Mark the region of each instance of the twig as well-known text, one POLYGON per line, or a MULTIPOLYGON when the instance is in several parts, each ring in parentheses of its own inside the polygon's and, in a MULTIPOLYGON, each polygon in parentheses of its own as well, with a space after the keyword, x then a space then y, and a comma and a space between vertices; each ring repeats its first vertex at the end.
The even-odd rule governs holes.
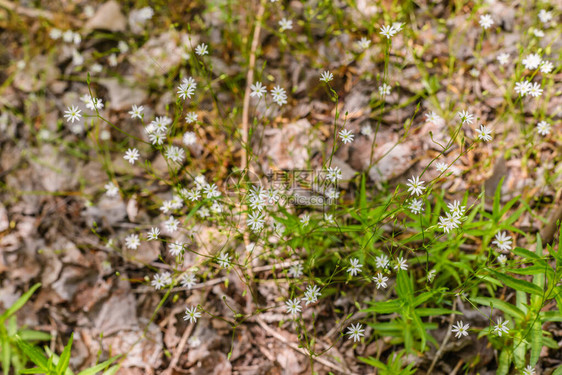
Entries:
POLYGON ((44 18, 50 21, 54 20, 54 15, 50 12, 45 10, 35 9, 24 7, 20 5, 7 0, 0 0, 0 7, 4 8, 15 13, 32 18, 44 18))
MULTIPOLYGON (((249 131, 249 110, 251 87, 253 81, 256 57, 256 52, 258 45, 261 29, 262 18, 265 12, 265 4, 266 0, 260 0, 252 40, 251 48, 249 58, 249 62, 243 103, 242 124, 242 144, 240 170, 244 172, 248 166, 249 131)), ((242 219, 242 224, 245 228, 243 237, 246 250, 250 243, 250 236, 248 231, 246 222, 247 218, 247 205, 243 203, 241 219, 242 219)), ((252 298, 253 294, 250 289, 250 293, 247 293, 246 306, 247 313, 251 313, 252 298)), ((248 275, 249 282, 247 287, 252 289, 253 272, 249 268, 248 275)))
MULTIPOLYGON (((443 340, 432 362, 430 367, 426 373, 431 374, 436 364, 440 357, 443 353, 445 345, 446 345, 449 340, 452 333, 451 329, 452 327, 453 322, 454 322, 455 315, 454 313, 450 315, 449 322, 449 327, 443 340)), ((456 308, 456 302, 458 301, 454 300, 452 310, 454 311, 456 308)))
MULTIPOLYGON (((261 328, 265 331, 271 336, 289 347, 294 350, 306 356, 310 356, 305 350, 301 348, 297 345, 289 341, 279 333, 275 330, 267 325, 260 317, 256 317, 255 321, 259 324, 261 328)), ((321 357, 314 356, 313 359, 319 363, 327 367, 344 374, 355 375, 359 375, 352 372, 347 371, 339 366, 321 357)))

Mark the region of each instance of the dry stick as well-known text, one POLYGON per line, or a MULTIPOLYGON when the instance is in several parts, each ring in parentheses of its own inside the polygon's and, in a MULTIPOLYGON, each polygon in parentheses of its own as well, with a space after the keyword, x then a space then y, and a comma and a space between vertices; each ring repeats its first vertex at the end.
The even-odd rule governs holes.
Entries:
POLYGON ((16 4, 10 1, 4 0, 0 0, 0 7, 4 8, 8 10, 19 14, 25 16, 32 18, 44 18, 50 21, 52 21, 54 17, 53 13, 43 10, 24 7, 19 4, 16 4))
MULTIPOLYGON (((247 151, 249 147, 249 110, 251 89, 250 87, 253 81, 256 58, 256 51, 258 46, 261 29, 261 24, 265 9, 265 0, 260 0, 252 41, 249 59, 249 63, 246 81, 246 86, 244 95, 242 119, 242 150, 240 167, 241 171, 245 171, 248 167, 248 153, 247 151)), ((247 204, 242 204, 242 222, 241 224, 244 228, 244 235, 243 235, 245 247, 247 249, 250 243, 250 235, 248 231, 246 223, 247 217, 247 204)), ((249 314, 252 300, 252 292, 247 293, 247 303, 246 308, 249 314)), ((253 272, 249 268, 248 273, 249 281, 253 280, 253 272)), ((250 284, 247 288, 251 288, 250 284)))
MULTIPOLYGON (((308 357, 308 353, 303 349, 298 346, 298 345, 288 341, 288 340, 275 330, 268 326, 261 318, 257 317, 255 320, 262 328, 265 331, 270 335, 276 339, 289 347, 294 350, 308 357)), ((327 367, 337 371, 344 374, 357 375, 356 373, 350 372, 327 360, 321 357, 314 356, 313 359, 319 363, 327 367)))
MULTIPOLYGON (((21 16, 32 18, 42 18, 52 22, 54 21, 57 15, 58 14, 45 10, 25 7, 11 1, 5 0, 0 0, 0 7, 4 8, 21 16)), ((81 27, 83 22, 79 20, 72 17, 67 17, 59 14, 60 18, 69 23, 75 27, 81 27)))
MULTIPOLYGON (((452 333, 451 329, 454 321, 455 315, 454 313, 450 315, 449 322, 449 327, 443 341, 436 354, 432 362, 430 367, 427 372, 427 374, 431 374, 433 369, 435 366, 441 355, 443 354, 444 348, 450 338, 450 337, 452 333)), ((454 311, 456 308, 456 302, 458 301, 454 300, 452 310, 454 311)))

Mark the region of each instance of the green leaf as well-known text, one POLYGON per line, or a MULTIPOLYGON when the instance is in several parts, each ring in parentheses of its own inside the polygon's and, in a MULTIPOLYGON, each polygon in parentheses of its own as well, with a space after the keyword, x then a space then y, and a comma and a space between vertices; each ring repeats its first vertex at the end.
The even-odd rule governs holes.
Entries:
POLYGON ((530 356, 530 365, 535 366, 539 359, 542 346, 542 330, 540 321, 537 319, 533 324, 531 329, 530 336, 530 343, 531 347, 530 356))
POLYGON ((367 364, 377 368, 385 370, 387 367, 385 364, 378 360, 372 357, 367 358, 363 357, 358 357, 359 360, 367 364))
POLYGON ((402 301, 398 300, 389 300, 391 301, 377 302, 373 302, 369 308, 362 310, 364 312, 374 312, 383 314, 387 314, 397 312, 401 310, 403 305, 402 301))
POLYGON ((411 285, 411 281, 406 271, 399 271, 397 275, 396 282, 396 287, 395 289, 398 296, 405 300, 412 302, 413 300, 413 286, 411 285))
POLYGON ((505 349, 501 351, 499 358, 498 369, 497 367, 496 375, 507 375, 509 370, 510 361, 509 360, 509 352, 505 349))
POLYGON ((498 309, 518 319, 523 320, 525 319, 525 315, 522 310, 515 306, 509 303, 495 298, 483 297, 476 297, 469 299, 472 301, 481 305, 488 306, 498 309))
POLYGON ((418 316, 423 317, 430 316, 445 315, 454 314, 459 315, 463 315, 461 311, 452 310, 444 308, 416 308, 415 311, 418 316))
POLYGON ((562 314, 558 311, 541 311, 539 317, 540 315, 541 322, 562 322, 562 314))
POLYGON ((73 340, 73 334, 71 334, 70 338, 61 355, 57 364, 56 369, 57 374, 62 375, 65 373, 67 368, 68 368, 73 340))
POLYGON ((553 373, 551 374, 554 375, 562 375, 562 364, 561 366, 557 367, 553 373))
POLYGON ((115 375, 119 369, 120 367, 120 365, 115 365, 108 369, 109 370, 104 371, 103 375, 115 375))
POLYGON ((9 308, 1 315, 0 316, 0 324, 3 324, 6 319, 8 318, 23 306, 29 299, 33 294, 41 285, 41 283, 38 283, 34 285, 25 293, 9 308))
MULTIPOLYGON (((119 355, 117 356, 111 357, 111 358, 103 362, 88 369, 82 371, 82 372, 78 373, 78 375, 94 375, 101 371, 110 365, 114 362, 119 358, 122 357, 119 355)), ((116 368, 115 372, 119 369, 118 365, 112 367, 116 368)), ((108 369, 104 374, 105 374, 112 369, 108 369)))
POLYGON ((18 335, 25 341, 47 341, 51 339, 51 335, 45 332, 30 330, 24 330, 26 329, 18 331, 18 335))
POLYGON ((21 351, 37 366, 41 368, 44 372, 48 372, 49 368, 49 363, 47 359, 39 349, 32 345, 24 341, 16 334, 16 342, 21 351))
POLYGON ((25 370, 20 371, 20 374, 44 374, 45 371, 42 369, 38 367, 34 367, 36 368, 27 369, 23 369, 25 370))
POLYGON ((10 366, 11 354, 11 350, 10 343, 5 329, 2 325, 2 327, 0 327, 0 341, 2 352, 2 366, 3 374, 9 374, 10 366))
POLYGON ((527 281, 521 280, 505 274, 496 271, 491 269, 487 270, 495 277, 502 282, 507 286, 517 291, 522 291, 534 295, 542 296, 545 291, 534 284, 527 281))

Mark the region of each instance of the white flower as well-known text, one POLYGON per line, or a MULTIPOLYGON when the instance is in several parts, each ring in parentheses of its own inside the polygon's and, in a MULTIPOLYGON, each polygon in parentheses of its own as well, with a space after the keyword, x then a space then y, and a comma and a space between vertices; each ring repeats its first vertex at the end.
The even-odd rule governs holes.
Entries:
POLYGON ((60 29, 54 28, 50 30, 49 35, 51 39, 56 40, 60 39, 62 35, 62 31, 60 29))
POLYGON ((508 333, 509 329, 507 326, 507 325, 509 321, 502 321, 502 317, 498 318, 497 324, 494 326, 493 331, 500 337, 501 337, 503 333, 508 333))
POLYGON ((384 36, 388 39, 389 39, 396 34, 396 30, 393 26, 383 25, 384 26, 380 27, 380 34, 384 36))
POLYGON ((303 267, 302 263, 298 263, 293 265, 289 268, 288 275, 293 277, 295 278, 299 278, 302 276, 303 272, 303 267))
POLYGON ((388 266, 390 262, 388 257, 384 254, 380 255, 375 258, 376 266, 378 268, 384 269, 388 266))
POLYGON ((127 43, 124 41, 122 40, 118 42, 118 48, 121 53, 125 53, 129 51, 129 47, 127 43))
POLYGON ((177 94, 178 94, 180 98, 185 100, 186 98, 191 99, 196 89, 192 86, 184 84, 181 84, 178 88, 177 94))
POLYGON ((306 213, 300 218, 300 222, 303 226, 304 227, 308 225, 310 221, 310 215, 306 213))
POLYGON ((135 250, 139 247, 140 244, 140 240, 138 235, 136 234, 131 234, 125 238, 125 243, 126 247, 130 249, 135 250))
POLYGON ((420 199, 418 199, 414 198, 410 203, 408 208, 409 208, 412 213, 417 215, 419 213, 424 211, 423 205, 423 201, 420 199))
POLYGON ((222 252, 217 259, 217 263, 218 263, 220 267, 225 268, 229 268, 231 264, 230 261, 230 257, 226 252, 222 252))
POLYGON ((523 371, 523 375, 535 375, 536 373, 534 367, 530 366, 532 365, 527 365, 525 369, 523 371))
POLYGON ((129 148, 125 154, 124 159, 128 161, 130 164, 134 164, 135 162, 139 157, 139 151, 135 148, 131 149, 129 148))
POLYGON ((353 142, 354 138, 354 134, 350 131, 346 129, 342 129, 339 133, 339 135, 343 143, 345 144, 353 142))
POLYGON ((252 91, 250 95, 252 97, 256 96, 259 98, 266 95, 267 90, 266 90, 265 86, 263 86, 261 82, 255 82, 257 83, 251 85, 250 87, 252 91))
POLYGON ((218 187, 214 183, 211 185, 206 185, 203 189, 203 193, 207 195, 205 196, 208 198, 214 198, 222 196, 220 195, 222 194, 218 191, 218 187))
POLYGON ((363 265, 359 263, 359 259, 355 258, 352 258, 350 261, 350 265, 351 265, 347 270, 352 276, 356 276, 359 272, 362 272, 362 269, 363 265))
POLYGON ((197 142, 197 138, 195 133, 190 131, 187 132, 183 134, 183 142, 186 146, 190 146, 196 144, 197 142))
POLYGON ((142 106, 132 105, 132 107, 131 111, 127 112, 130 114, 131 118, 132 119, 137 118, 142 119, 144 107, 142 106))
POLYGON ((406 270, 408 269, 408 265, 406 260, 402 257, 399 257, 396 262, 398 263, 393 267, 395 269, 406 270))
POLYGON ((86 94, 80 98, 85 104, 87 108, 93 111, 97 109, 101 109, 105 106, 104 105, 101 99, 93 97, 88 94, 86 94))
POLYGON ((194 189, 193 189, 187 192, 187 199, 191 201, 195 201, 199 200, 201 196, 200 194, 200 190, 194 189))
POLYGON ((502 66, 508 63, 510 55, 506 53, 503 53, 499 55, 498 54, 497 59, 500 65, 502 65, 502 66))
POLYGON ((186 115, 185 119, 188 124, 190 124, 197 121, 198 117, 198 114, 194 112, 191 112, 186 115))
POLYGON ((292 20, 289 20, 285 18, 283 18, 280 22, 279 20, 280 31, 283 32, 283 31, 292 29, 292 20))
POLYGON ((361 134, 365 136, 369 136, 372 135, 372 129, 370 125, 366 124, 367 125, 363 125, 360 130, 361 134))
POLYGON ((532 70, 537 69, 540 65, 542 61, 540 55, 536 54, 528 54, 522 61, 522 63, 527 69, 532 70))
POLYGON ((532 85, 529 89, 529 90, 528 94, 534 97, 538 97, 542 95, 543 91, 539 83, 536 82, 532 84, 532 85))
POLYGON ((208 183, 206 181, 205 176, 201 175, 198 175, 194 180, 195 185, 197 190, 201 190, 207 186, 208 186, 208 183))
POLYGON ((426 121, 435 124, 439 124, 443 122, 444 121, 443 118, 442 118, 434 112, 432 110, 432 112, 425 114, 426 118, 426 121))
POLYGON ((66 112, 65 110, 65 113, 64 117, 66 118, 67 122, 70 122, 74 123, 74 121, 78 121, 80 120, 82 116, 81 114, 81 110, 78 109, 78 107, 72 106, 68 108, 66 112))
POLYGON ((531 82, 530 82, 526 80, 523 80, 519 82, 516 82, 515 87, 515 92, 519 94, 524 97, 525 96, 528 94, 532 86, 531 82))
POLYGON ((540 70, 541 72, 545 74, 546 74, 550 73, 553 69, 554 67, 552 63, 548 61, 544 61, 541 63, 540 70))
POLYGON ((303 310, 301 306, 298 298, 294 298, 296 299, 288 300, 285 302, 287 311, 287 313, 292 314, 296 314, 303 310))
POLYGON ((502 254, 497 257, 497 261, 502 265, 504 265, 506 263, 507 259, 506 255, 502 254))
POLYGON ((438 172, 442 173, 446 171, 448 166, 446 163, 442 162, 437 162, 435 166, 435 167, 438 172))
POLYGON ((190 323, 194 323, 198 320, 197 319, 201 317, 201 313, 198 311, 197 306, 195 306, 190 308, 186 307, 185 314, 184 318, 183 319, 190 322, 190 323))
POLYGON ((408 187, 408 192, 412 195, 416 194, 414 195, 418 196, 422 194, 423 194, 423 190, 427 187, 421 186, 426 182, 424 181, 419 179, 419 176, 412 176, 412 178, 408 179, 408 183, 406 184, 408 187))
POLYGON ((512 237, 506 234, 507 233, 502 231, 497 233, 496 233, 494 241, 492 241, 492 244, 496 245, 501 251, 507 251, 511 250, 512 242, 512 237))
POLYGON ((479 129, 477 129, 475 130, 477 134, 479 139, 484 141, 487 142, 492 140, 491 131, 492 133, 492 131, 482 124, 481 124, 479 129))
POLYGON ((112 182, 108 182, 104 187, 106 190, 106 195, 110 197, 114 197, 118 195, 119 191, 119 190, 116 185, 112 182))
POLYGON ((545 36, 544 31, 543 31, 539 29, 533 29, 533 33, 536 37, 541 38, 545 36))
POLYGON ((542 121, 537 124, 537 130, 539 134, 545 136, 549 134, 551 129, 551 125, 547 122, 546 121, 542 121))
POLYGON ((178 219, 176 219, 172 216, 170 216, 169 219, 164 222, 164 224, 166 228, 167 231, 171 233, 175 232, 178 228, 180 223, 178 219))
POLYGON ((160 232, 159 228, 154 227, 150 229, 150 230, 147 234, 147 239, 150 240, 154 240, 158 239, 160 232))
POLYGON ((378 272, 376 276, 373 279, 376 284, 378 290, 379 289, 382 287, 382 288, 386 288, 387 286, 388 277, 382 275, 382 273, 378 272))
POLYGON ((72 64, 76 66, 81 66, 84 62, 84 58, 77 49, 73 49, 72 54, 73 59, 72 60, 72 64))
POLYGON ((451 203, 448 203, 447 206, 449 210, 450 210, 452 214, 460 218, 464 215, 464 212, 466 208, 465 206, 461 206, 461 202, 457 200, 456 200, 451 203))
POLYGON ((196 277, 193 273, 189 272, 190 273, 186 273, 182 276, 181 283, 182 287, 184 287, 188 289, 192 289, 197 283, 196 277))
POLYGON ((485 14, 487 15, 481 15, 480 17, 479 24, 485 29, 486 29, 490 28, 493 24, 494 22, 492 18, 489 14, 485 14))
POLYGON ((385 96, 390 95, 391 91, 391 86, 385 83, 382 84, 382 85, 378 87, 378 89, 380 96, 385 96))
POLYGON ((460 111, 456 114, 460 117, 462 124, 471 124, 473 123, 474 115, 466 111, 460 111))
POLYGON ((208 47, 205 43, 201 43, 196 47, 195 52, 197 55, 202 56, 206 55, 210 52, 208 52, 208 47))
POLYGON ((427 275, 427 280, 428 282, 432 282, 432 281, 436 275, 437 270, 432 269, 427 275))
POLYGON ((282 104, 287 104, 287 97, 285 89, 284 89, 279 86, 275 86, 271 91, 272 97, 273 97, 273 101, 277 103, 280 106, 284 105, 282 104))
POLYGON ((330 199, 331 200, 337 200, 340 196, 340 192, 336 189, 330 189, 326 191, 326 197, 330 199))
POLYGON ((348 328, 347 334, 350 336, 349 339, 353 339, 354 342, 359 341, 360 341, 362 336, 364 336, 364 332, 365 330, 360 323, 356 323, 358 324, 353 324, 349 327, 348 328))
POLYGON ((332 214, 324 214, 324 219, 327 223, 332 224, 336 223, 335 222, 332 214))
POLYGON ((327 176, 326 174, 327 179, 334 183, 335 183, 339 180, 342 179, 342 172, 340 168, 336 166, 336 167, 333 168, 329 167, 327 169, 327 176))
POLYGON ((211 208, 210 208, 212 212, 218 214, 223 212, 223 206, 219 203, 216 200, 211 206, 211 208))
POLYGON ((309 285, 306 290, 305 293, 305 297, 302 299, 304 300, 306 305, 310 303, 316 303, 319 296, 321 295, 319 287, 315 285, 309 285))
POLYGON ((327 83, 333 80, 333 75, 332 73, 328 71, 324 71, 321 75, 320 81, 327 83))
POLYGON ((178 256, 182 253, 184 245, 182 242, 174 242, 169 244, 169 253, 173 256, 178 256))
POLYGON ((439 222, 438 227, 442 229, 445 233, 449 233, 450 230, 458 228, 460 224, 460 218, 457 214, 446 213, 446 217, 439 217, 439 222))
POLYGON ((357 43, 358 47, 363 50, 368 49, 371 44, 371 40, 367 39, 366 37, 362 37, 357 43))
POLYGON ((452 332, 455 333, 455 337, 460 338, 463 336, 468 336, 468 334, 469 324, 464 325, 463 321, 457 321, 457 326, 453 325, 452 332))
POLYGON ((166 139, 166 135, 162 133, 150 133, 148 137, 150 141, 153 145, 162 145, 165 139, 166 139))
POLYGON ((397 33, 401 31, 404 25, 404 23, 400 22, 394 22, 392 26, 393 30, 394 28, 395 33, 397 33))
POLYGON ((182 148, 175 146, 169 146, 166 150, 165 154, 166 158, 171 160, 174 162, 181 164, 183 161, 185 157, 185 152, 182 148))
POLYGON ((541 9, 538 16, 541 22, 546 24, 547 23, 553 18, 552 12, 550 11, 546 11, 545 9, 541 9))
POLYGON ((201 218, 205 218, 210 216, 210 213, 208 208, 206 207, 201 207, 198 211, 197 213, 201 218))
POLYGON ((167 278, 165 275, 155 274, 151 283, 151 284, 155 289, 159 290, 165 287, 169 284, 165 283, 167 282, 167 278))

